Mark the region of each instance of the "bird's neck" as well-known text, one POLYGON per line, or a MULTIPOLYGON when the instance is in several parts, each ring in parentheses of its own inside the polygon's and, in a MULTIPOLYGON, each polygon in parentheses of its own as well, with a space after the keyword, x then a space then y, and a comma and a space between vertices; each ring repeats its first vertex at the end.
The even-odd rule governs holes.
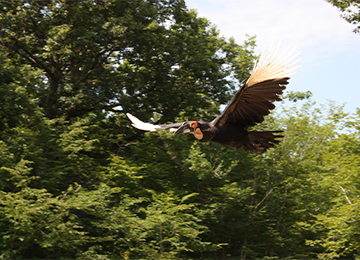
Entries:
MULTIPOLYGON (((204 124, 203 127, 200 132, 201 132, 202 136, 201 135, 201 140, 205 141, 209 141, 213 139, 217 132, 215 128, 209 124, 204 127, 204 124)), ((197 138, 196 135, 195 137, 197 138)))

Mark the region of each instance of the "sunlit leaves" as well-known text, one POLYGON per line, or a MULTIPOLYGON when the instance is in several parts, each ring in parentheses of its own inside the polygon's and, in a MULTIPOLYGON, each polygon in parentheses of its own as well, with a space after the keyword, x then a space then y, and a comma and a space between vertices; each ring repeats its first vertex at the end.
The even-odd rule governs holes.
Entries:
POLYGON ((356 0, 325 0, 341 10, 343 13, 342 17, 347 21, 352 24, 358 25, 354 30, 355 33, 360 33, 360 28, 359 24, 360 20, 360 5, 358 1, 356 0))

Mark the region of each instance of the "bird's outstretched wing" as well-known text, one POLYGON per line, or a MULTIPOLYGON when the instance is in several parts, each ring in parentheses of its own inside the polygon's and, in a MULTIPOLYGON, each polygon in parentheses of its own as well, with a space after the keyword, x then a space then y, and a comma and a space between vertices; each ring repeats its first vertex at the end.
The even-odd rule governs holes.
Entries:
POLYGON ((297 67, 293 68, 294 64, 298 61, 292 62, 296 56, 291 56, 292 52, 290 53, 285 52, 278 57, 276 57, 277 50, 271 55, 269 51, 266 54, 262 53, 258 62, 254 66, 252 74, 246 83, 232 98, 222 113, 210 123, 217 126, 229 123, 244 127, 252 126, 263 121, 265 116, 269 114, 271 110, 275 108, 275 106, 272 102, 281 100, 280 96, 288 83, 289 78, 297 67))
POLYGON ((149 131, 151 132, 161 130, 166 130, 168 129, 173 132, 177 130, 183 123, 178 123, 163 125, 156 125, 148 123, 146 123, 140 120, 134 116, 129 113, 126 114, 133 124, 131 125, 134 127, 141 130, 145 131, 149 131))

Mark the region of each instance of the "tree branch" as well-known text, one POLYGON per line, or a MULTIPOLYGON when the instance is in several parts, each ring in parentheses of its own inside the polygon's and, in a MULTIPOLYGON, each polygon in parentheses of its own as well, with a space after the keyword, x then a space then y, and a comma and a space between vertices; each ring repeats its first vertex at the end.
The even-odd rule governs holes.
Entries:
POLYGON ((38 68, 39 68, 45 71, 48 75, 52 75, 51 71, 38 59, 35 57, 27 50, 22 46, 18 46, 20 45, 17 41, 17 40, 13 43, 8 42, 0 40, 0 44, 12 51, 16 52, 38 68))
POLYGON ((256 205, 252 214, 254 216, 257 209, 265 200, 272 192, 273 190, 273 188, 271 188, 270 191, 268 191, 264 198, 256 205))
POLYGON ((352 204, 352 203, 348 197, 345 190, 341 185, 337 183, 337 184, 340 188, 342 190, 343 194, 345 197, 348 203, 348 204, 352 204))
POLYGON ((81 79, 77 80, 77 82, 82 82, 88 78, 97 68, 99 63, 99 58, 104 54, 107 52, 110 52, 104 57, 108 58, 113 52, 113 47, 109 47, 107 50, 100 52, 96 56, 93 63, 86 73, 81 79))

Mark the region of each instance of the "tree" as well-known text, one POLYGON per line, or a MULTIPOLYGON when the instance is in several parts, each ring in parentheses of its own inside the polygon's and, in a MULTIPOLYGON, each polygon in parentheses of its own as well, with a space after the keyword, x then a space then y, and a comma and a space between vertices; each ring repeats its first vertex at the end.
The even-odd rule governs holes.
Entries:
POLYGON ((218 36, 217 32, 206 19, 197 17, 195 11, 188 11, 183 1, 105 1, 4 1, 0 13, 1 28, 0 35, 1 54, 8 65, 3 65, 3 103, 2 118, 7 131, 17 130, 27 136, 19 139, 18 147, 26 141, 29 148, 22 156, 35 164, 32 172, 42 176, 48 188, 62 185, 58 192, 74 182, 100 181, 95 169, 92 175, 83 171, 91 165, 94 170, 99 164, 105 164, 110 154, 118 152, 119 147, 138 137, 125 127, 126 122, 122 116, 124 112, 135 110, 144 117, 153 118, 161 122, 175 119, 179 114, 206 117, 217 112, 220 104, 225 103, 234 84, 229 79, 229 74, 236 75, 240 81, 248 72, 234 69, 240 52, 247 53, 241 62, 249 64, 252 58, 253 38, 241 46, 218 36))
MULTIPOLYGON (((145 117, 161 122, 189 116, 211 117, 218 112, 220 104, 226 103, 235 87, 232 77, 241 82, 248 74, 247 67, 241 70, 236 65, 239 61, 250 67, 255 40, 251 38, 241 47, 232 40, 226 41, 206 19, 197 17, 196 12, 187 10, 183 1, 24 1, 1 1, 0 16, 0 76, 0 136, 1 208, 1 257, 6 258, 67 258, 122 257, 128 255, 141 258, 149 251, 155 256, 185 257, 203 250, 214 251, 218 244, 201 240, 208 227, 201 224, 201 213, 193 199, 195 193, 184 189, 185 179, 180 185, 168 179, 166 183, 156 179, 156 172, 144 172, 144 166, 137 162, 133 146, 145 137, 128 127, 124 112, 135 111, 145 117), (178 187, 175 192, 169 192, 169 187, 178 187), (142 233, 140 241, 133 235, 142 233)), ((149 156, 144 159, 148 161, 154 158, 149 156)), ((155 160, 164 160, 161 155, 155 160)))
POLYGON ((231 83, 226 78, 230 72, 224 65, 234 56, 234 42, 231 49, 225 40, 218 37, 218 34, 205 18, 197 18, 194 11, 188 12, 182 1, 107 1, 4 1, 1 10, 1 28, 0 43, 6 53, 16 56, 34 69, 41 69, 44 84, 38 88, 40 98, 39 103, 47 117, 51 119, 63 116, 68 119, 96 111, 116 111, 112 108, 121 106, 124 112, 135 110, 147 115, 154 110, 164 115, 163 121, 171 119, 181 111, 190 110, 193 114, 199 106, 205 109, 211 107, 210 100, 222 103, 226 100, 224 95, 228 89, 223 87, 231 83), (192 95, 195 89, 196 95, 192 95))
POLYGON ((358 24, 360 23, 360 4, 358 0, 325 0, 330 3, 339 9, 344 13, 342 16, 345 20, 352 24, 354 24, 358 26, 354 29, 355 34, 356 33, 360 33, 360 25, 357 25, 358 24))
POLYGON ((323 232, 324 236, 315 240, 309 240, 307 244, 314 245, 320 245, 325 250, 317 255, 320 259, 357 258, 360 254, 359 227, 358 223, 359 219, 359 162, 359 110, 352 117, 348 119, 343 129, 351 131, 341 133, 338 138, 334 139, 331 143, 331 152, 328 156, 324 157, 325 162, 322 175, 315 184, 330 192, 329 210, 316 215, 316 220, 312 227, 318 231, 323 232))

